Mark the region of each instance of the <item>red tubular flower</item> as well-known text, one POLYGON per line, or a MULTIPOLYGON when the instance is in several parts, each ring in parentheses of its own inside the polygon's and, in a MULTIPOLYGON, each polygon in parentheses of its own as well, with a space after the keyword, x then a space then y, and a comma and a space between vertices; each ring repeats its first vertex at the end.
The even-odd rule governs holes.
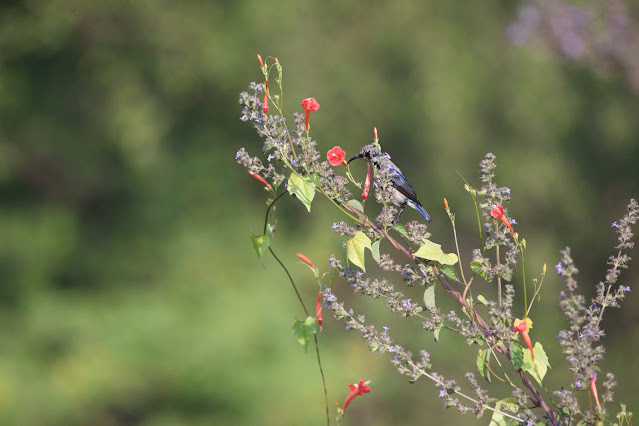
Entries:
POLYGON ((512 227, 510 223, 506 217, 505 218, 503 206, 499 205, 496 206, 491 211, 491 215, 492 217, 497 219, 501 219, 504 224, 508 227, 511 232, 512 235, 514 235, 514 232, 512 227))
POLYGON ((360 380, 359 385, 353 384, 348 385, 350 392, 345 401, 343 407, 343 411, 345 411, 350 402, 357 396, 366 393, 370 392, 370 387, 365 384, 364 380, 360 380))
POLYGON ((315 98, 305 98, 301 103, 302 107, 305 109, 306 113, 306 131, 310 130, 309 129, 309 122, 310 112, 312 111, 316 111, 320 109, 320 105, 316 100, 315 98))
POLYGON ((320 291, 318 295, 318 297, 316 305, 316 317, 319 324, 321 326, 323 321, 322 312, 321 313, 322 305, 321 300, 322 292, 320 291))
POLYGON ((257 180, 263 183, 268 189, 272 189, 272 186, 261 176, 250 170, 248 170, 248 174, 255 178, 257 180))
POLYGON ((268 96, 265 92, 264 96, 263 107, 263 112, 265 115, 268 114, 269 109, 268 100, 268 96))
POLYGON ((264 64, 262 59, 260 55, 258 54, 257 53, 257 58, 259 62, 261 67, 263 68, 264 66, 264 64))
POLYGON ((374 140, 377 141, 378 141, 378 134, 377 129, 378 128, 374 127, 374 140))
POLYGON ((367 174, 364 183, 362 196, 363 200, 367 199, 369 195, 370 185, 370 163, 367 162, 367 174))
POLYGON ((532 359, 534 359, 534 354, 532 345, 530 337, 527 330, 532 327, 532 321, 528 318, 524 318, 523 320, 515 319, 514 324, 513 330, 521 333, 524 340, 530 351, 532 359))
POLYGON ((597 376, 595 372, 590 380, 590 385, 591 391, 596 402, 597 408, 601 409, 600 403, 599 401, 598 394, 595 381, 596 383, 597 376))
POLYGON ((311 261, 304 255, 300 253, 296 253, 296 256, 304 262, 314 270, 315 268, 311 261))
POLYGON ((445 209, 448 213, 449 210, 449 206, 446 198, 444 198, 444 203, 445 209))
POLYGON ((338 166, 341 164, 348 165, 345 161, 345 155, 346 157, 345 151, 341 149, 342 148, 338 146, 336 146, 327 152, 327 159, 331 166, 338 166))

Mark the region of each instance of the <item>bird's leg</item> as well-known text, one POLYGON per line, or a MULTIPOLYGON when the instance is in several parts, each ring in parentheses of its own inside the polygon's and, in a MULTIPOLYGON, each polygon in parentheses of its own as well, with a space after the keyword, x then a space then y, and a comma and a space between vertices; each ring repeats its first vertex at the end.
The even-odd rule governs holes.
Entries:
POLYGON ((405 204, 402 204, 399 209, 399 211, 396 217, 393 221, 393 225, 395 225, 398 221, 405 207, 405 204))

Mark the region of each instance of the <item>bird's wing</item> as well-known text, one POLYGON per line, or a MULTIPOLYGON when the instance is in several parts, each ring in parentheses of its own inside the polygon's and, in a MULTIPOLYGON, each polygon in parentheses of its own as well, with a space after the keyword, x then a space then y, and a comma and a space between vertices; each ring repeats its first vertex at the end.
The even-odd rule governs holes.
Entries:
POLYGON ((391 182, 398 191, 411 200, 418 204, 420 204, 417 198, 415 191, 411 185, 401 171, 396 167, 390 167, 391 182))

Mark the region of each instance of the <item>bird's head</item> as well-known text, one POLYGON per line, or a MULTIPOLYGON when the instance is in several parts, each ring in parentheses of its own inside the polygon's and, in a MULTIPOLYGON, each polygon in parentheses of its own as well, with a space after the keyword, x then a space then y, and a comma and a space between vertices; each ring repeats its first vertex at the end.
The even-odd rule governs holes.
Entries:
POLYGON ((364 159, 370 161, 380 156, 381 152, 379 146, 373 143, 374 144, 369 144, 362 147, 358 154, 349 159, 348 163, 356 159, 364 159))

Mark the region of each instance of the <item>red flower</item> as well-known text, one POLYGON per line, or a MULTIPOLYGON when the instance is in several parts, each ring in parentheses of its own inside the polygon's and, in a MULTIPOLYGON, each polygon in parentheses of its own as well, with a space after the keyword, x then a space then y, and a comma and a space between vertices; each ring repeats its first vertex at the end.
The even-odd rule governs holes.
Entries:
POLYGON ((265 115, 268 114, 269 109, 268 100, 268 79, 265 83, 265 90, 263 106, 263 112, 265 115))
POLYGON ((530 337, 527 330, 532 327, 532 321, 528 318, 524 318, 523 320, 515 319, 514 324, 513 330, 521 333, 522 336, 531 353, 532 359, 534 359, 534 354, 532 345, 530 337))
POLYGON ((491 215, 492 217, 497 219, 501 219, 503 223, 507 226, 514 236, 514 232, 512 227, 510 223, 506 217, 505 218, 503 206, 499 205, 495 206, 491 211, 491 215))
POLYGON ((314 270, 315 270, 315 268, 311 261, 304 255, 300 253, 296 253, 296 256, 304 262, 314 270))
POLYGON ((331 166, 338 166, 343 163, 346 167, 345 156, 346 156, 345 151, 341 149, 342 148, 338 146, 336 146, 327 152, 327 159, 331 166))
POLYGON ((318 297, 316 305, 316 317, 318 322, 321 327, 323 320, 323 319, 321 310, 322 306, 321 300, 322 292, 320 291, 318 295, 318 297))
POLYGON ((449 206, 446 198, 444 198, 444 203, 445 209, 448 213, 449 210, 449 206))
POLYGON ((362 197, 365 201, 368 197, 370 188, 370 163, 367 162, 367 174, 364 183, 362 197))
POLYGON ((598 396, 598 394, 595 381, 596 383, 597 376, 595 372, 589 382, 592 394, 595 399, 597 407, 601 408, 598 396))
POLYGON ((316 111, 320 109, 320 105, 316 100, 315 98, 305 98, 301 103, 302 107, 305 109, 306 113, 306 131, 310 130, 309 129, 309 122, 310 112, 312 111, 316 111))
POLYGON ((351 391, 344 402, 343 411, 345 411, 350 402, 357 396, 366 393, 370 392, 370 387, 365 384, 364 380, 360 380, 359 385, 353 384, 347 385, 351 391))
POLYGON ((261 176, 250 170, 248 170, 248 173, 257 180, 263 183, 268 189, 272 189, 272 186, 261 176))
POLYGON ((264 64, 262 59, 260 55, 258 54, 257 53, 257 58, 259 62, 261 67, 264 68, 264 64))

